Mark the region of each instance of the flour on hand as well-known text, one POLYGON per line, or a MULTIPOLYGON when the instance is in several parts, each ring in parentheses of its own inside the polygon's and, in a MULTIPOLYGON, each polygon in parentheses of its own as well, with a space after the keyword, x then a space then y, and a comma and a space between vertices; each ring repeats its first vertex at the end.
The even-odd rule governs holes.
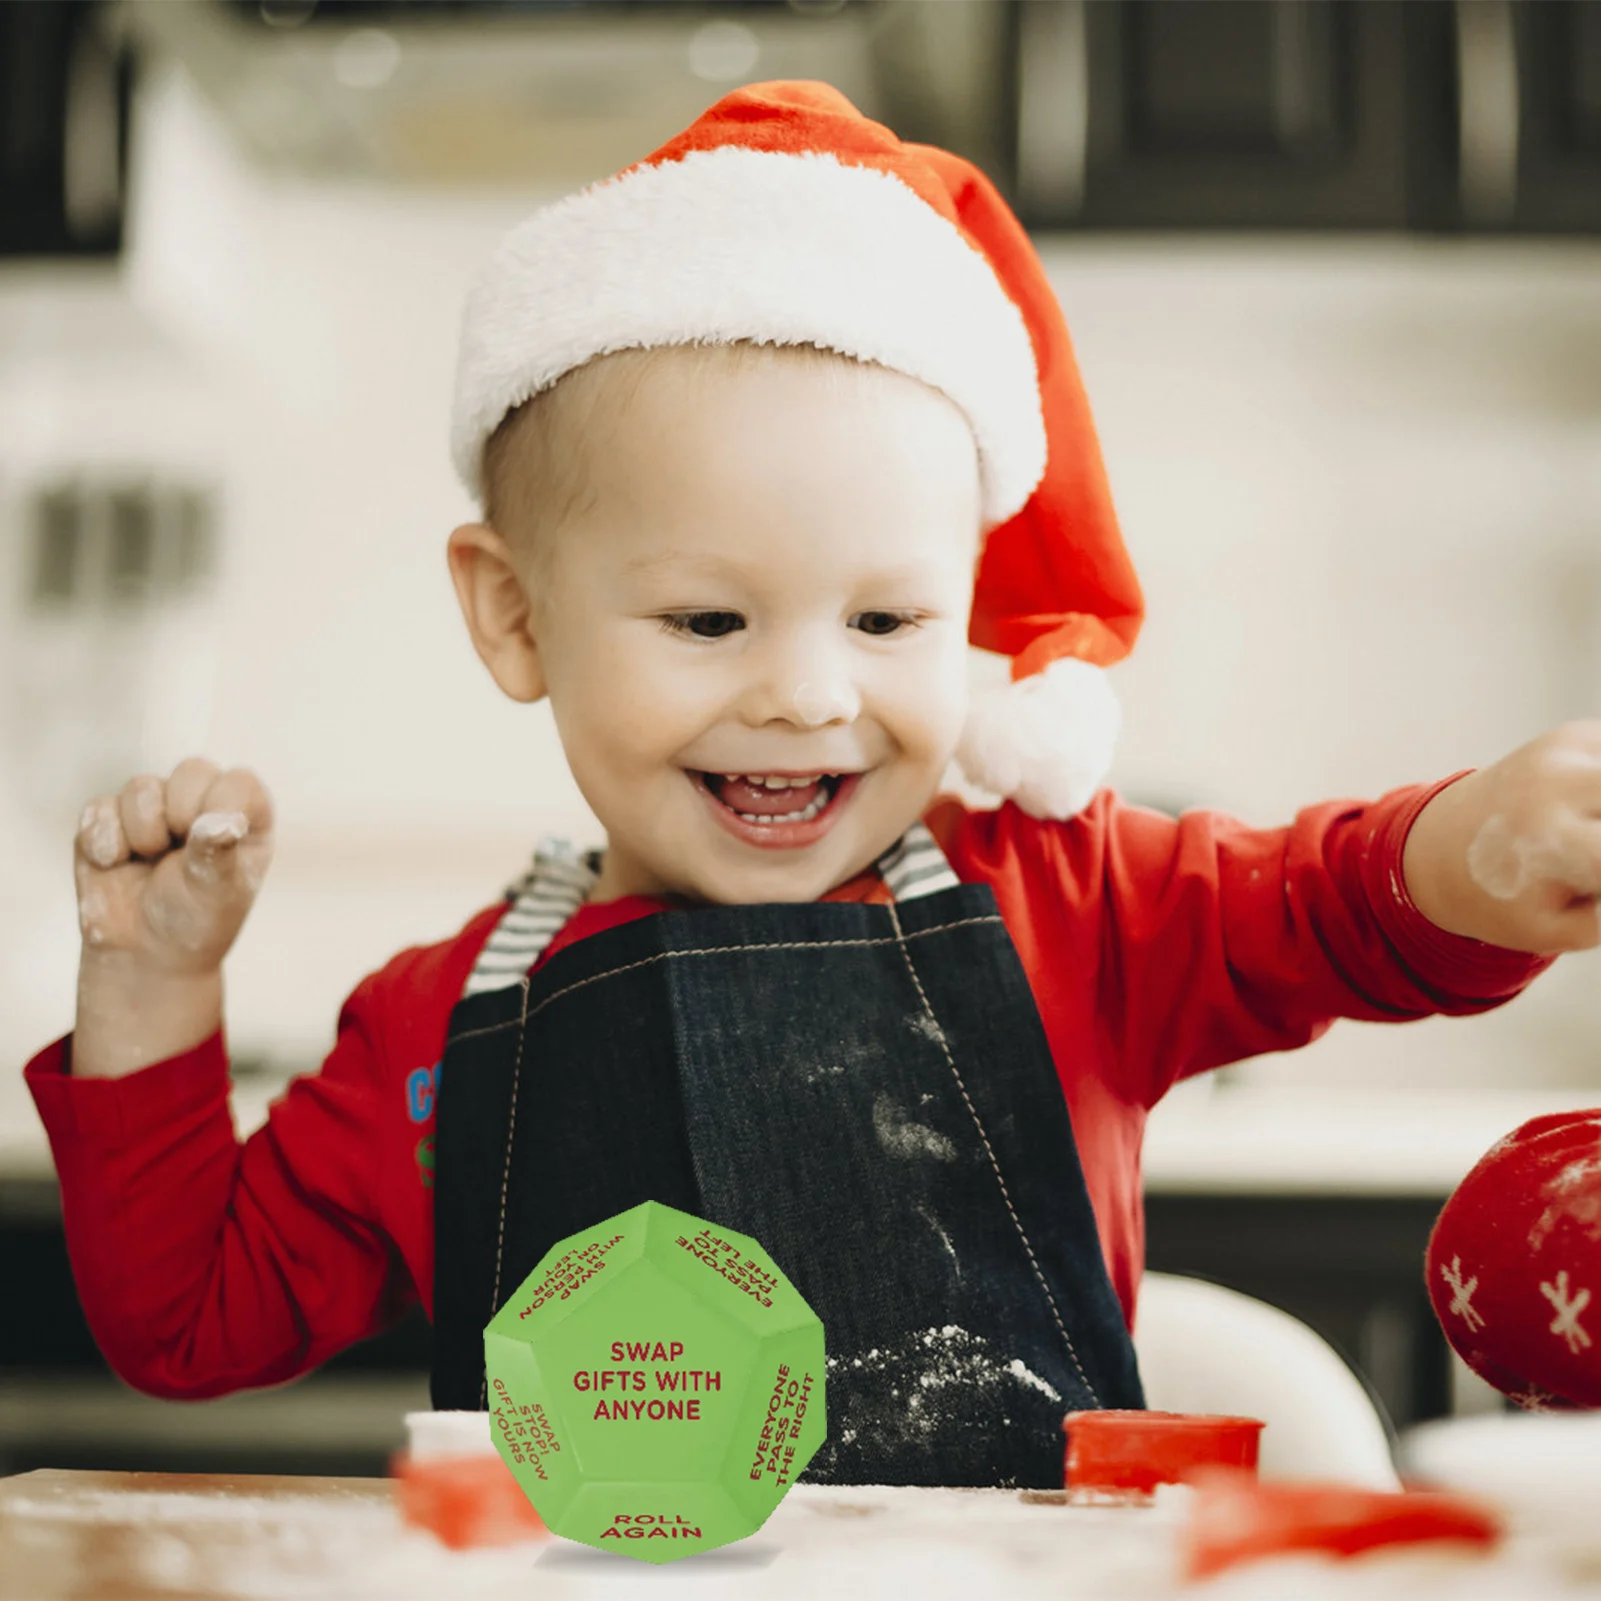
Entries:
POLYGON ((1501 813, 1490 816, 1477 832, 1467 851, 1467 866, 1474 883, 1496 899, 1512 900, 1540 879, 1556 879, 1585 894, 1601 894, 1601 868, 1576 834, 1551 831, 1533 835, 1518 832, 1501 813))

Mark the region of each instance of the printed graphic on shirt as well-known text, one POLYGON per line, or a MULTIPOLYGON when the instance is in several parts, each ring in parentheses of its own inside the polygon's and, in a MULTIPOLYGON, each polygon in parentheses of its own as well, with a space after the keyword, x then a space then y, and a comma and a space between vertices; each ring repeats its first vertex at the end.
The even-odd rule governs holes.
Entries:
POLYGON ((435 1144, 433 1134, 422 1136, 415 1149, 415 1158, 418 1169, 419 1180, 424 1190, 430 1190, 434 1187, 435 1175, 435 1144))
POLYGON ((432 1066, 415 1069, 405 1080, 405 1089, 408 1115, 413 1123, 426 1123, 432 1118, 436 1101, 440 1063, 436 1062, 432 1066))

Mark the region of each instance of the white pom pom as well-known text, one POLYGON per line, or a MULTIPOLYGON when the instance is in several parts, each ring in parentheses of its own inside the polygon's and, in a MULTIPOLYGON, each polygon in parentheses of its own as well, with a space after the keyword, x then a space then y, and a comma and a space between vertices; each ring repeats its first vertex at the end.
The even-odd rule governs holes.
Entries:
POLYGON ((1065 658, 1051 663, 1043 672, 975 695, 956 757, 968 780, 991 793, 1013 800, 1023 811, 1040 818, 1067 819, 1085 808, 1108 773, 1121 724, 1121 710, 1105 670, 1080 660, 1065 658))

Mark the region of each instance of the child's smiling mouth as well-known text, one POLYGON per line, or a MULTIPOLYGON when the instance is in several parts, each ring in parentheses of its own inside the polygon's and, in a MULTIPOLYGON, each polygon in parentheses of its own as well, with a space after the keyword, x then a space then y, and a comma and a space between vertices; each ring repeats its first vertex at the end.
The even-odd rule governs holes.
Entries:
POLYGON ((768 825, 783 822, 806 822, 819 814, 831 798, 839 776, 819 773, 807 775, 765 774, 730 775, 707 773, 702 776, 708 787, 723 805, 750 822, 768 825))
POLYGON ((859 772, 835 773, 803 773, 727 774, 690 771, 688 775, 707 801, 716 820, 728 832, 747 843, 766 848, 792 849, 804 847, 821 838, 831 827, 864 775, 859 772))

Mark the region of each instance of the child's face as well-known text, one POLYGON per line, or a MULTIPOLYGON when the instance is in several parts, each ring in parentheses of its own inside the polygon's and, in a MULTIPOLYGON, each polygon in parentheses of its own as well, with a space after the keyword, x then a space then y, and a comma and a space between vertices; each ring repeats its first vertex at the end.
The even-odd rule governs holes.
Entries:
POLYGON ((648 366, 631 400, 606 411, 583 441, 589 472, 577 513, 556 532, 530 622, 541 672, 575 779, 609 835, 598 897, 671 893, 713 903, 811 900, 865 867, 899 837, 931 800, 956 745, 966 710, 966 632, 980 524, 978 464, 970 430, 959 410, 934 390, 898 374, 852 363, 784 358, 689 363, 672 351, 648 366), (798 777, 833 775, 821 789, 795 785, 775 803, 728 782, 729 775, 798 777), (819 815, 791 823, 752 823, 737 811, 795 812, 820 795, 819 815))

